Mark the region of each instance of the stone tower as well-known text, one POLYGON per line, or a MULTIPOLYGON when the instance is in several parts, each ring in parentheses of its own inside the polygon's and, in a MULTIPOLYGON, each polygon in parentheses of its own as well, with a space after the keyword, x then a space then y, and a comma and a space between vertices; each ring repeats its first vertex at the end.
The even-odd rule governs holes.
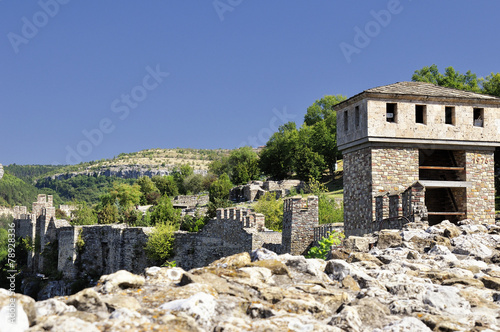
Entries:
POLYGON ((285 199, 284 204, 282 239, 283 252, 292 254, 293 255, 302 255, 306 253, 314 240, 314 228, 318 226, 318 196, 310 196, 306 198, 302 198, 301 196, 297 196, 285 199))
POLYGON ((388 220, 394 218, 411 216, 391 215, 386 205, 382 204, 381 218, 376 218, 376 197, 383 195, 396 197, 417 181, 423 186, 429 224, 434 224, 446 219, 454 222, 467 218, 483 222, 493 223, 495 219, 494 156, 495 147, 500 146, 500 98, 418 82, 401 82, 364 91, 335 106, 337 114, 337 143, 344 156, 344 222, 346 235, 359 235, 370 232, 381 226, 378 219, 388 220))

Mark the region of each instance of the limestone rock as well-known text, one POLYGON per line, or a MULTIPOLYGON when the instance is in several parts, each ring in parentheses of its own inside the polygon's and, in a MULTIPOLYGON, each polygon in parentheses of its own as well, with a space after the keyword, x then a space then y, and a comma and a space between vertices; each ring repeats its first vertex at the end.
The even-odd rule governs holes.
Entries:
POLYGON ((135 275, 129 272, 124 270, 119 271, 109 275, 102 276, 99 280, 97 290, 105 294, 111 292, 117 288, 123 289, 128 288, 137 288, 142 286, 145 282, 145 278, 141 276, 135 275))
POLYGON ((400 233, 400 231, 396 230, 382 230, 379 235, 378 239, 377 246, 379 249, 383 249, 393 247, 397 247, 401 245, 402 243, 402 239, 400 233))

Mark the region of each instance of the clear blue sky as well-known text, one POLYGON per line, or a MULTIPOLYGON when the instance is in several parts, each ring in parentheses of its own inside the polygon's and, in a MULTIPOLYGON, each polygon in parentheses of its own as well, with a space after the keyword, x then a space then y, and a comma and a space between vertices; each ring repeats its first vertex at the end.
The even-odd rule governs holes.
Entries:
POLYGON ((243 144, 264 145, 271 132, 286 121, 296 121, 299 126, 308 106, 327 93, 350 96, 372 87, 410 80, 414 70, 436 63, 441 71, 449 65, 462 72, 470 70, 480 76, 499 71, 500 43, 498 39, 500 1, 396 1, 292 1, 288 0, 148 1, 115 0, 107 1, 46 0, 36 1, 0 0, 0 164, 33 164, 70 163, 114 157, 120 153, 152 148, 234 148, 243 144))

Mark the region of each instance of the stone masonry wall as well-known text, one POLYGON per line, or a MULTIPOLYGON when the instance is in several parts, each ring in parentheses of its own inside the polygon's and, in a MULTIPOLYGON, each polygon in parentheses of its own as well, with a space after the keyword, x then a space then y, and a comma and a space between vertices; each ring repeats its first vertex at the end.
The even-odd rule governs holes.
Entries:
POLYGON ((364 234, 368 232, 368 226, 374 215, 371 208, 372 204, 371 169, 372 161, 370 148, 366 148, 352 152, 344 153, 344 176, 343 180, 344 188, 344 224, 346 236, 364 234))
POLYGON ((306 198, 302 198, 301 196, 297 196, 285 199, 284 204, 282 239, 283 249, 284 251, 293 255, 304 255, 311 246, 314 240, 314 230, 318 225, 318 196, 310 196, 306 198))
POLYGON ((471 219, 477 222, 495 223, 495 197, 494 174, 494 151, 466 151, 466 173, 467 181, 471 181, 473 184, 471 188, 467 188, 467 218, 471 219))

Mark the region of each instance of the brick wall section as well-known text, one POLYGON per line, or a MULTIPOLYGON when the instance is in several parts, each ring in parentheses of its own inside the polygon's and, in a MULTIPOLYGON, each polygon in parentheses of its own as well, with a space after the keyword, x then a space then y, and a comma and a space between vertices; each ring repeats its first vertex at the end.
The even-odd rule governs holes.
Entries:
POLYGON ((314 228, 318 226, 318 196, 310 196, 306 198, 302 198, 301 196, 296 196, 291 198, 285 199, 284 204, 282 239, 283 247, 284 252, 288 252, 294 255, 302 255, 307 252, 314 240, 314 228))
POLYGON ((371 208, 372 204, 371 166, 372 162, 371 155, 371 151, 368 147, 354 152, 344 153, 344 176, 343 180, 344 188, 344 224, 346 236, 364 234, 368 232, 368 222, 372 222, 373 213, 371 208))
POLYGON ((494 176, 494 151, 466 151, 466 174, 467 180, 473 183, 471 188, 467 188, 467 218, 480 222, 495 223, 495 199, 494 176))

